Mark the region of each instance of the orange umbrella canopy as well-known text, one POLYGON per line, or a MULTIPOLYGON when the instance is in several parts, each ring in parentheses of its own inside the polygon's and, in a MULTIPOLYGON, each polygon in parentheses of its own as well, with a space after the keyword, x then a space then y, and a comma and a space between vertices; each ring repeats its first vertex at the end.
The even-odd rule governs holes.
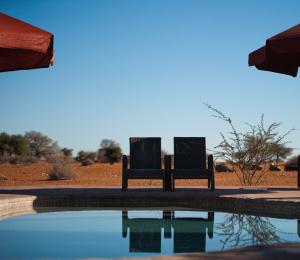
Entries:
POLYGON ((295 26, 272 37, 266 40, 266 45, 255 51, 249 54, 249 58, 248 61, 250 67, 254 65, 257 69, 262 70, 270 71, 290 75, 295 77, 297 76, 298 68, 300 65, 300 24, 295 26))
POLYGON ((54 55, 53 42, 54 38, 53 34, 38 28, 22 21, 1 13, 0 14, 0 72, 17 70, 41 68, 46 68, 53 64, 54 60, 54 55))

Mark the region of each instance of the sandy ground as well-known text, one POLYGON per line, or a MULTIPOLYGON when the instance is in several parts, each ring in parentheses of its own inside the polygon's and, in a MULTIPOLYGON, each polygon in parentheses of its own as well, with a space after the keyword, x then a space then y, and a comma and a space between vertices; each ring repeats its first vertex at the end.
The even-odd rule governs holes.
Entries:
MULTIPOLYGON (((75 180, 62 180, 58 181, 48 180, 47 172, 51 169, 51 165, 47 163, 35 163, 37 164, 24 165, 0 164, 0 175, 5 176, 8 180, 0 180, 0 187, 15 186, 63 186, 67 185, 94 186, 121 186, 121 165, 120 163, 112 165, 96 163, 96 164, 89 166, 82 166, 78 163, 72 163, 71 166, 74 170, 79 175, 79 179, 75 180)), ((259 185, 264 186, 296 186, 297 178, 297 172, 268 172, 264 181, 259 185)), ((237 178, 234 173, 215 173, 216 183, 216 187, 225 186, 241 186, 239 183, 237 178)), ((162 185, 160 180, 129 180, 129 186, 160 186, 162 185)), ((205 180, 176 180, 176 186, 207 186, 207 181, 205 180)))

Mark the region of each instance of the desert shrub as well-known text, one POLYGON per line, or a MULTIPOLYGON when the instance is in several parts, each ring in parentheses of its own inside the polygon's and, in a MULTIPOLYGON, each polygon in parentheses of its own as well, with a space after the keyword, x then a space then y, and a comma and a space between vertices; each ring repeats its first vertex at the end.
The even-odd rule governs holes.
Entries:
POLYGON ((6 152, 4 152, 4 153, 0 155, 0 163, 9 163, 10 161, 11 156, 6 152))
POLYGON ((26 158, 29 154, 29 148, 27 140, 21 135, 10 135, 4 132, 0 134, 0 162, 21 163, 22 163, 22 161, 26 162, 27 160, 26 158))
POLYGON ((45 159, 48 161, 46 162, 52 163, 61 162, 70 163, 74 160, 70 157, 66 157, 62 151, 60 150, 55 150, 57 151, 53 151, 53 153, 47 155, 47 157, 45 159))
POLYGON ((280 168, 275 165, 271 164, 270 163, 269 170, 270 171, 281 171, 280 168))
POLYGON ((298 156, 295 156, 291 158, 284 164, 287 165, 297 165, 298 163, 298 156))
POLYGON ((10 163, 13 164, 30 164, 38 162, 38 159, 36 157, 29 155, 14 155, 16 156, 11 156, 9 160, 10 163))
POLYGON ((59 162, 54 163, 51 170, 49 171, 48 175, 50 180, 69 180, 76 179, 79 177, 77 173, 72 170, 66 162, 62 161, 57 161, 59 162))
POLYGON ((73 153, 73 149, 69 149, 65 147, 61 149, 61 151, 64 155, 65 157, 72 158, 73 154, 71 153, 73 153))
POLYGON ((81 165, 85 166, 90 165, 94 163, 96 159, 96 154, 95 152, 85 151, 79 151, 77 156, 76 159, 79 162, 81 162, 81 165))
POLYGON ((278 143, 273 143, 275 144, 271 145, 271 148, 274 154, 273 161, 275 161, 277 163, 284 160, 292 154, 293 150, 292 148, 286 146, 286 144, 278 143))
POLYGON ((262 114, 260 123, 256 125, 246 124, 249 126, 250 130, 244 133, 237 131, 230 117, 225 116, 222 112, 208 105, 208 108, 215 112, 214 116, 228 123, 230 127, 229 137, 225 137, 225 135, 221 132, 222 142, 216 147, 217 151, 215 152, 216 158, 220 158, 229 164, 237 176, 241 184, 250 186, 259 184, 269 169, 268 167, 260 167, 263 165, 277 157, 276 149, 273 149, 275 145, 279 146, 285 144, 284 140, 286 137, 293 129, 282 135, 276 132, 281 123, 273 123, 266 127, 264 123, 264 118, 262 114))
POLYGON ((215 171, 218 172, 232 172, 232 170, 224 164, 223 163, 219 163, 215 165, 215 171))
POLYGON ((10 135, 4 132, 0 134, 0 157, 2 157, 6 158, 15 155, 25 155, 29 153, 29 148, 27 140, 21 135, 10 135))
POLYGON ((55 141, 39 132, 33 131, 28 131, 30 132, 26 132, 24 136, 28 143, 31 155, 39 159, 42 159, 51 160, 53 155, 57 154, 60 149, 55 141))
POLYGON ((94 164, 94 161, 90 159, 86 159, 82 161, 81 164, 83 166, 88 166, 94 164))
POLYGON ((109 163, 108 159, 105 155, 105 151, 101 149, 98 149, 97 154, 97 161, 100 163, 109 163))
POLYGON ((298 158, 299 157, 295 156, 293 157, 286 162, 285 165, 284 170, 287 171, 297 171, 298 169, 298 158))
POLYGON ((112 140, 107 139, 103 139, 100 145, 100 148, 97 153, 97 157, 98 161, 104 163, 108 163, 112 164, 121 160, 122 155, 122 151, 120 145, 116 142, 112 140))

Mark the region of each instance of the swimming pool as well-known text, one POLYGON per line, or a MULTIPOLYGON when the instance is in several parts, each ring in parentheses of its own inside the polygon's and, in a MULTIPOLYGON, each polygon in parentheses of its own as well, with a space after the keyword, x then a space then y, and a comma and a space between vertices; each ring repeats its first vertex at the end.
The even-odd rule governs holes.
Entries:
POLYGON ((284 242, 300 242, 299 233, 299 221, 295 219, 281 219, 239 214, 180 209, 166 209, 162 210, 91 210, 50 212, 12 217, 0 221, 0 259, 53 259, 92 258, 101 257, 105 258, 122 257, 142 257, 158 255, 171 255, 179 253, 183 253, 217 251, 226 249, 257 245, 261 245, 284 242))

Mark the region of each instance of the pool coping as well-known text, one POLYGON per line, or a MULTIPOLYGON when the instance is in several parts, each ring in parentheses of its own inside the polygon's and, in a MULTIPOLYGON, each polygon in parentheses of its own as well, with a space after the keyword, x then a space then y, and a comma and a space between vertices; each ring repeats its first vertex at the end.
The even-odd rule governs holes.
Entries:
POLYGON ((49 207, 58 208, 65 207, 114 208, 187 208, 245 214, 258 215, 269 217, 300 219, 300 189, 292 187, 257 187, 253 188, 231 187, 220 187, 214 193, 204 188, 180 188, 173 192, 164 192, 160 189, 154 188, 133 188, 123 193, 120 188, 112 187, 74 187, 49 187, 51 188, 40 187, 0 188, 0 218, 14 214, 22 214, 27 211, 32 212, 39 211, 40 208, 49 207))

